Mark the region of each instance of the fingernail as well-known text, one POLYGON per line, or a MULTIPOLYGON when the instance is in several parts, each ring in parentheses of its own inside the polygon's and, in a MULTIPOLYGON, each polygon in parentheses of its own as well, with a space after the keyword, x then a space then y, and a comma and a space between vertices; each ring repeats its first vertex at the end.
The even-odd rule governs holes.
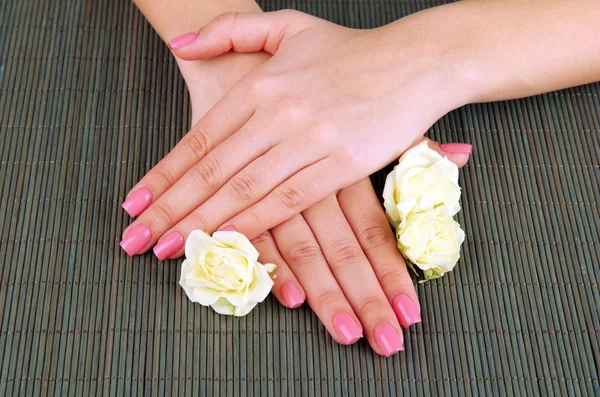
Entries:
POLYGON ((413 324, 421 322, 420 312, 413 300, 408 296, 404 294, 399 294, 393 299, 392 304, 397 317, 403 327, 407 328, 413 324))
POLYGON ((136 216, 143 212, 150 204, 152 201, 152 194, 149 189, 145 188, 140 188, 131 193, 124 203, 122 204, 122 208, 132 217, 136 216))
POLYGON ((188 33, 177 37, 168 42, 169 47, 172 49, 177 49, 185 46, 189 44, 195 40, 199 33, 195 32, 191 32, 193 33, 188 33))
POLYGON ((380 324, 375 328, 374 333, 374 337, 376 342, 378 346, 382 351, 386 357, 388 357, 396 353, 396 352, 404 350, 404 347, 401 338, 396 331, 393 326, 385 322, 380 324))
POLYGON ((167 235, 156 244, 153 250, 158 259, 162 261, 176 254, 184 245, 184 238, 182 234, 178 232, 174 231, 167 235))
POLYGON ((236 229, 232 226, 228 226, 222 229, 220 230, 223 231, 236 231, 236 229))
POLYGON ((447 143, 441 145, 442 150, 443 150, 450 153, 459 153, 470 154, 472 151, 472 146, 471 144, 463 143, 447 143))
POLYGON ((305 302, 300 292, 292 282, 285 282, 280 288, 280 292, 285 304, 289 308, 296 308, 300 306, 305 302))
POLYGON ((334 315, 333 320, 333 324, 334 328, 345 344, 351 344, 355 342, 364 336, 361 329, 351 316, 345 312, 339 312, 334 315))
POLYGON ((131 229, 121 241, 120 245, 126 252, 129 256, 133 256, 145 247, 151 239, 151 231, 147 226, 143 225, 138 225, 131 229))

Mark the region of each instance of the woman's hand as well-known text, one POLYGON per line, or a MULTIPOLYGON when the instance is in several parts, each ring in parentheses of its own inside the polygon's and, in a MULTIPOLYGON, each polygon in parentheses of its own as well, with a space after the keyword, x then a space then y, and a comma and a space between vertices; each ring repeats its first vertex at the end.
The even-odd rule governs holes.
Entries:
MULTIPOLYGON (((329 198, 256 238, 253 242, 260 253, 262 262, 276 263, 278 267, 273 293, 283 305, 293 308, 307 301, 336 341, 343 344, 353 343, 361 337, 366 336, 373 349, 379 354, 388 356, 403 348, 403 336, 400 325, 406 328, 420 320, 420 308, 413 284, 403 259, 396 247, 395 239, 369 180, 365 179, 329 198)), ((196 74, 193 63, 186 65, 186 80, 195 83, 189 87, 193 110, 200 117, 227 91, 222 87, 229 87, 239 79, 239 73, 223 76, 219 85, 197 92, 197 87, 207 87, 206 79, 215 80, 216 76, 203 66, 196 74)), ((253 71, 253 60, 239 54, 230 54, 215 59, 216 65, 223 70, 253 71)), ((163 259, 180 250, 184 240, 182 235, 172 234, 162 239, 154 249, 157 256, 163 259)), ((431 146, 460 165, 467 161, 470 145, 450 144, 445 152, 436 142, 430 142, 431 146)), ((127 250, 133 244, 129 239, 124 246, 127 250)))
MULTIPOLYGON (((403 336, 400 326, 406 328, 420 321, 420 307, 413 283, 404 261, 396 245, 396 240, 369 180, 366 178, 351 186, 343 189, 335 196, 331 196, 256 238, 253 242, 261 255, 261 261, 278 264, 273 293, 283 305, 293 309, 303 303, 305 295, 308 303, 336 341, 343 344, 351 344, 364 335, 378 354, 389 356, 403 349, 403 336)), ((443 148, 435 142, 430 142, 429 146, 462 167, 469 159, 470 145, 462 144, 449 144, 443 148)))
POLYGON ((298 12, 285 11, 266 14, 226 14, 203 28, 195 39, 186 45, 180 38, 170 42, 176 55, 189 60, 211 58, 232 49, 241 52, 267 51, 275 55, 231 89, 177 145, 174 150, 139 182, 133 191, 143 188, 152 204, 133 225, 144 225, 150 230, 147 243, 138 252, 146 251, 163 235, 176 232, 184 236, 196 228, 211 232, 220 227, 231 226, 252 238, 390 163, 423 134, 432 123, 459 103, 451 88, 452 80, 437 51, 423 46, 421 41, 392 32, 385 28, 368 31, 351 30, 298 12))
POLYGON ((262 261, 278 264, 273 293, 284 306, 292 308, 301 305, 305 298, 335 340, 342 344, 351 344, 365 336, 374 350, 380 355, 389 356, 403 349, 403 335, 400 325, 407 327, 420 321, 420 308, 411 277, 396 244, 394 236, 368 178, 341 191, 337 196, 331 196, 258 237, 253 242, 259 251, 262 261))

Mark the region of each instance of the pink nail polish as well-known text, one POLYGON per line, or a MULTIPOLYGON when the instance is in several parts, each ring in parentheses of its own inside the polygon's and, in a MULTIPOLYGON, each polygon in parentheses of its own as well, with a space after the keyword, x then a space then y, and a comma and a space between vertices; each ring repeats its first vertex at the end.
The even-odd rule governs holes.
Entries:
POLYGON ((392 304, 397 317, 403 327, 406 328, 414 324, 421 322, 420 312, 413 300, 408 296, 404 294, 399 294, 393 299, 392 304))
POLYGON ((232 226, 228 226, 222 229, 220 230, 223 231, 236 231, 236 229, 232 226))
POLYGON ((345 312, 339 312, 334 315, 333 320, 333 324, 334 328, 345 344, 351 344, 355 342, 364 336, 361 329, 351 316, 345 312))
POLYGON ((139 252, 148 244, 151 239, 151 233, 150 229, 146 226, 142 224, 131 229, 121 241, 120 246, 126 251, 129 256, 133 256, 139 252))
POLYGON ((463 143, 449 143, 445 144, 441 145, 442 150, 443 150, 450 153, 459 153, 470 154, 472 151, 472 146, 471 144, 463 143))
POLYGON ((195 40, 197 38, 198 34, 197 32, 191 32, 193 33, 188 33, 177 37, 171 40, 168 44, 171 49, 176 49, 181 48, 189 44, 195 40))
POLYGON ((152 194, 149 189, 145 188, 140 188, 131 193, 124 203, 122 204, 122 208, 132 217, 136 216, 143 212, 150 204, 152 201, 152 194))
POLYGON ((158 259, 162 261, 174 255, 183 248, 184 244, 184 238, 182 234, 178 232, 174 231, 167 235, 156 244, 153 250, 158 259))
POLYGON ((285 282, 280 288, 280 292, 285 304, 289 308, 296 308, 300 306, 305 302, 300 292, 292 282, 285 282))
POLYGON ((377 344, 386 357, 388 357, 396 353, 396 352, 404 350, 403 342, 401 338, 396 331, 389 323, 384 322, 379 324, 374 331, 374 337, 377 344))

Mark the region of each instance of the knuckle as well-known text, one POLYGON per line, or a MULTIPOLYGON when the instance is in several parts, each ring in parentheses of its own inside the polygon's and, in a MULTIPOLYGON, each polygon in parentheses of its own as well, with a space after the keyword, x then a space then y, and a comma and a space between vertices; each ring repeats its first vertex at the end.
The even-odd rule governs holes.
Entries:
POLYGON ((252 240, 252 244, 255 245, 270 244, 274 243, 274 239, 269 231, 265 231, 258 236, 252 240))
POLYGON ((188 220, 193 227, 195 229, 199 229, 204 231, 208 233, 209 231, 208 227, 209 223, 209 220, 203 212, 199 210, 196 210, 190 214, 187 220, 188 220))
POLYGON ((208 133, 205 129, 204 131, 195 131, 187 135, 186 143, 189 151, 189 156, 192 160, 197 161, 206 155, 209 151, 210 147, 210 143, 208 137, 208 133))
POLYGON ((289 251, 288 256, 291 262, 298 264, 302 264, 306 265, 312 263, 319 258, 323 256, 320 248, 315 242, 309 241, 300 241, 293 246, 289 251))
POLYGON ((360 241, 365 250, 370 250, 379 248, 388 244, 396 245, 394 243, 395 240, 391 230, 389 227, 381 225, 375 225, 367 227, 363 230, 358 233, 360 241))
POLYGON ((217 189, 219 186, 218 184, 220 172, 220 168, 218 162, 214 160, 210 157, 206 157, 195 167, 191 173, 193 179, 195 184, 203 189, 207 187, 213 190, 217 189))
POLYGON ((380 283, 384 288, 395 287, 401 286, 405 277, 409 273, 396 268, 392 268, 385 271, 378 275, 378 279, 380 283))
POLYGON ((300 11, 293 9, 283 9, 278 11, 274 12, 280 15, 283 20, 284 19, 288 19, 297 23, 300 22, 304 22, 302 21, 308 22, 308 18, 307 20, 308 15, 300 11))
POLYGON ((303 102, 294 98, 287 97, 287 98, 281 98, 273 108, 273 117, 283 119, 288 122, 302 119, 308 113, 306 107, 303 102))
POLYGON ((336 132, 336 127, 332 126, 330 121, 315 121, 309 128, 307 136, 307 143, 311 148, 316 147, 324 147, 328 148, 335 147, 337 151, 342 150, 342 148, 337 147, 340 141, 346 138, 342 136, 339 136, 336 132))
POLYGON ((173 225, 176 221, 175 213, 173 209, 165 200, 160 200, 155 203, 153 207, 153 211, 151 217, 154 221, 159 220, 163 224, 168 226, 173 225))
POLYGON ((335 243, 331 246, 339 246, 333 250, 330 259, 330 266, 334 271, 338 271, 342 270, 347 267, 357 263, 363 256, 362 250, 357 246, 353 244, 346 242, 340 243, 335 243))
MULTIPOLYGON (((329 306, 338 305, 340 301, 346 300, 341 291, 333 289, 325 289, 323 290, 318 290, 315 299, 316 306, 321 308, 329 306)), ((310 296, 308 298, 310 301, 310 296)))
POLYGON ((299 14, 300 12, 294 9, 283 9, 281 10, 276 11, 273 13, 279 14, 283 16, 293 16, 299 14))
POLYGON ((248 210, 243 212, 241 216, 245 218, 244 220, 248 222, 248 224, 252 225, 253 229, 257 232, 264 231, 269 229, 275 225, 268 225, 266 216, 262 216, 260 212, 252 208, 248 210))
POLYGON ((238 13, 233 11, 230 11, 219 14, 215 19, 215 20, 218 24, 229 23, 234 23, 236 18, 237 18, 238 13))
POLYGON ((382 299, 372 295, 368 295, 361 298, 357 305, 357 313, 380 313, 383 311, 382 308, 387 302, 382 301, 382 299))
POLYGON ((289 211, 295 212, 299 212, 300 209, 302 209, 302 206, 306 199, 304 192, 298 189, 288 186, 281 189, 279 195, 279 199, 285 209, 289 211))
POLYGON ((260 75, 252 77, 248 83, 248 94, 252 97, 260 97, 264 93, 269 92, 270 80, 268 77, 264 77, 260 75))
POLYGON ((255 194, 257 184, 253 177, 249 174, 245 173, 240 173, 231 179, 229 183, 229 190, 235 200, 247 201, 251 201, 255 194))
POLYGON ((339 156, 341 165, 342 164, 349 169, 351 169, 356 165, 360 164, 360 157, 361 155, 354 147, 348 146, 341 149, 339 156))
POLYGON ((170 187, 171 186, 176 182, 176 178, 168 167, 167 167, 159 165, 155 167, 153 171, 155 176, 159 179, 161 179, 166 187, 170 187))

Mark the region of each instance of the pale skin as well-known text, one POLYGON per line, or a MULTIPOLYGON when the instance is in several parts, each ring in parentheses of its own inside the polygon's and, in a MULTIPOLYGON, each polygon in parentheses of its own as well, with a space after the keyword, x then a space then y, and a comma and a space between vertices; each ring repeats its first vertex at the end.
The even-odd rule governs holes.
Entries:
POLYGON ((414 14, 378 29, 352 30, 294 11, 267 13, 229 13, 218 17, 194 35, 170 41, 177 57, 190 60, 209 59, 231 50, 246 53, 266 51, 274 56, 234 86, 199 122, 168 156, 134 188, 147 187, 157 199, 135 223, 147 225, 153 233, 145 249, 149 249, 163 234, 176 231, 184 235, 197 227, 209 231, 230 226, 252 238, 392 162, 422 135, 437 120, 451 110, 469 103, 517 98, 600 80, 600 3, 595 0, 470 0, 437 7, 414 14))
POLYGON ((531 1, 481 0, 456 3, 427 10, 378 29, 363 31, 350 30, 295 12, 263 14, 226 14, 202 29, 194 40, 173 50, 180 59, 205 60, 232 49, 239 52, 269 51, 274 56, 235 85, 200 121, 169 155, 133 189, 145 187, 152 191, 153 203, 134 224, 150 227, 152 237, 140 252, 151 248, 161 236, 175 231, 185 236, 192 230, 200 228, 209 232, 223 226, 232 226, 251 238, 308 208, 330 194, 357 181, 396 158, 446 112, 468 103, 515 98, 600 80, 600 3, 594 0, 562 1, 531 1))
MULTIPOLYGON (((278 267, 273 293, 285 306, 293 308, 307 300, 335 340, 344 344, 356 342, 354 334, 340 328, 335 320, 337 313, 347 313, 358 329, 355 331, 365 335, 377 353, 388 356, 396 352, 395 347, 374 336, 380 324, 388 324, 402 344, 401 324, 406 327, 417 321, 420 309, 412 281, 401 256, 397 250, 394 237, 369 180, 365 178, 277 226, 255 238, 253 242, 260 253, 260 261, 276 263, 278 267), (398 309, 397 297, 404 297, 403 305, 413 305, 416 316, 405 316, 398 309), (295 300, 283 291, 292 284, 299 294, 295 300)), ((177 60, 189 89, 192 102, 192 123, 196 122, 232 87, 247 74, 265 62, 270 57, 267 53, 247 54, 229 54, 215 59, 190 62, 177 60)), ((139 0, 135 2, 165 42, 200 24, 207 23, 215 16, 225 11, 257 11, 255 2, 243 0, 224 2, 177 0, 173 1, 155 0, 139 0)), ((447 152, 434 141, 430 146, 462 167, 470 155, 461 145, 447 152)), ((155 199, 160 197, 158 190, 152 189, 155 199)), ((179 250, 173 257, 181 255, 179 250)))

